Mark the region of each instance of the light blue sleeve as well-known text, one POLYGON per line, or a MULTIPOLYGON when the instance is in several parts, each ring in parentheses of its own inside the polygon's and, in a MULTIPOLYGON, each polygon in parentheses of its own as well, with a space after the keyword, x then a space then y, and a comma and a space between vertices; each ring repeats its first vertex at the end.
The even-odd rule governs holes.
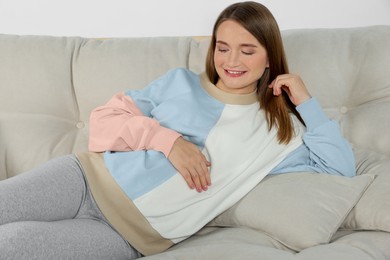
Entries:
POLYGON ((303 136, 303 144, 298 148, 287 156, 279 165, 272 170, 271 174, 302 171, 306 171, 326 173, 351 177, 356 175, 354 154, 350 145, 347 140, 342 137, 338 123, 328 119, 317 100, 314 97, 296 107, 306 125, 306 131, 303 136))

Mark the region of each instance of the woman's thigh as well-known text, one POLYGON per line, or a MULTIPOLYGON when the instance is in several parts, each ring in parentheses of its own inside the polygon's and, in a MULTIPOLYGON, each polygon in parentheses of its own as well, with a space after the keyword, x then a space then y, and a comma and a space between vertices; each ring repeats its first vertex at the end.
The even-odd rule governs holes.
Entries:
POLYGON ((20 260, 27 259, 81 259, 85 260, 90 259, 136 259, 140 255, 133 249, 111 227, 100 221, 88 219, 72 219, 52 222, 37 222, 33 221, 17 222, 7 224, 0 226, 0 259, 16 259, 20 260))
POLYGON ((72 154, 54 159, 30 171, 0 182, 0 225, 7 223, 18 221, 53 221, 74 218, 78 212, 86 193, 86 186, 80 166, 76 158, 72 154))

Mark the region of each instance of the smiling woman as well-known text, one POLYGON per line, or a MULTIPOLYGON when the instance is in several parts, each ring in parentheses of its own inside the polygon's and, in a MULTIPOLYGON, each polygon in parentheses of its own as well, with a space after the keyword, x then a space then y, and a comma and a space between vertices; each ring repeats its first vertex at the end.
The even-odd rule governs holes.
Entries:
POLYGON ((349 143, 341 134, 338 124, 326 117, 316 99, 311 97, 300 76, 289 74, 279 28, 271 12, 264 5, 251 1, 231 4, 222 11, 215 24, 207 57, 205 73, 198 74, 181 67, 173 68, 141 89, 121 90, 105 103, 92 110, 89 123, 89 151, 57 158, 29 172, 0 182, 0 253, 19 259, 24 255, 33 255, 39 258, 78 258, 99 254, 95 259, 132 259, 139 256, 159 253, 190 237, 217 216, 238 202, 268 175, 302 171, 348 176, 355 176, 354 157, 349 143), (66 250, 70 247, 79 249, 74 251, 66 250), (53 221, 59 224, 53 229, 53 221), (40 239, 31 239, 41 234, 40 239))

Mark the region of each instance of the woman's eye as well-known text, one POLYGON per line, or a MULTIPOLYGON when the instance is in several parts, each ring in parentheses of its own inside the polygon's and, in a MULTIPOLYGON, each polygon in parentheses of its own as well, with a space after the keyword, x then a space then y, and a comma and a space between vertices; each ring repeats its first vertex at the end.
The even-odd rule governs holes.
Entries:
POLYGON ((245 55, 253 55, 254 53, 255 52, 243 51, 241 52, 245 55))
POLYGON ((219 52, 224 53, 228 51, 227 49, 218 49, 219 52))

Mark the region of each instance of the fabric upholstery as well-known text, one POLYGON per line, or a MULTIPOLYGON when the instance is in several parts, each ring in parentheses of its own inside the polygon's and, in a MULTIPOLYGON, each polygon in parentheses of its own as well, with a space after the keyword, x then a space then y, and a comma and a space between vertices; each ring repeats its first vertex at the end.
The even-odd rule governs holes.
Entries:
POLYGON ((390 200, 383 198, 390 198, 390 165, 389 158, 374 152, 357 149, 354 150, 358 162, 357 169, 358 175, 368 175, 375 176, 375 181, 369 186, 367 190, 348 216, 343 223, 342 228, 354 230, 377 230, 390 232, 390 200))

